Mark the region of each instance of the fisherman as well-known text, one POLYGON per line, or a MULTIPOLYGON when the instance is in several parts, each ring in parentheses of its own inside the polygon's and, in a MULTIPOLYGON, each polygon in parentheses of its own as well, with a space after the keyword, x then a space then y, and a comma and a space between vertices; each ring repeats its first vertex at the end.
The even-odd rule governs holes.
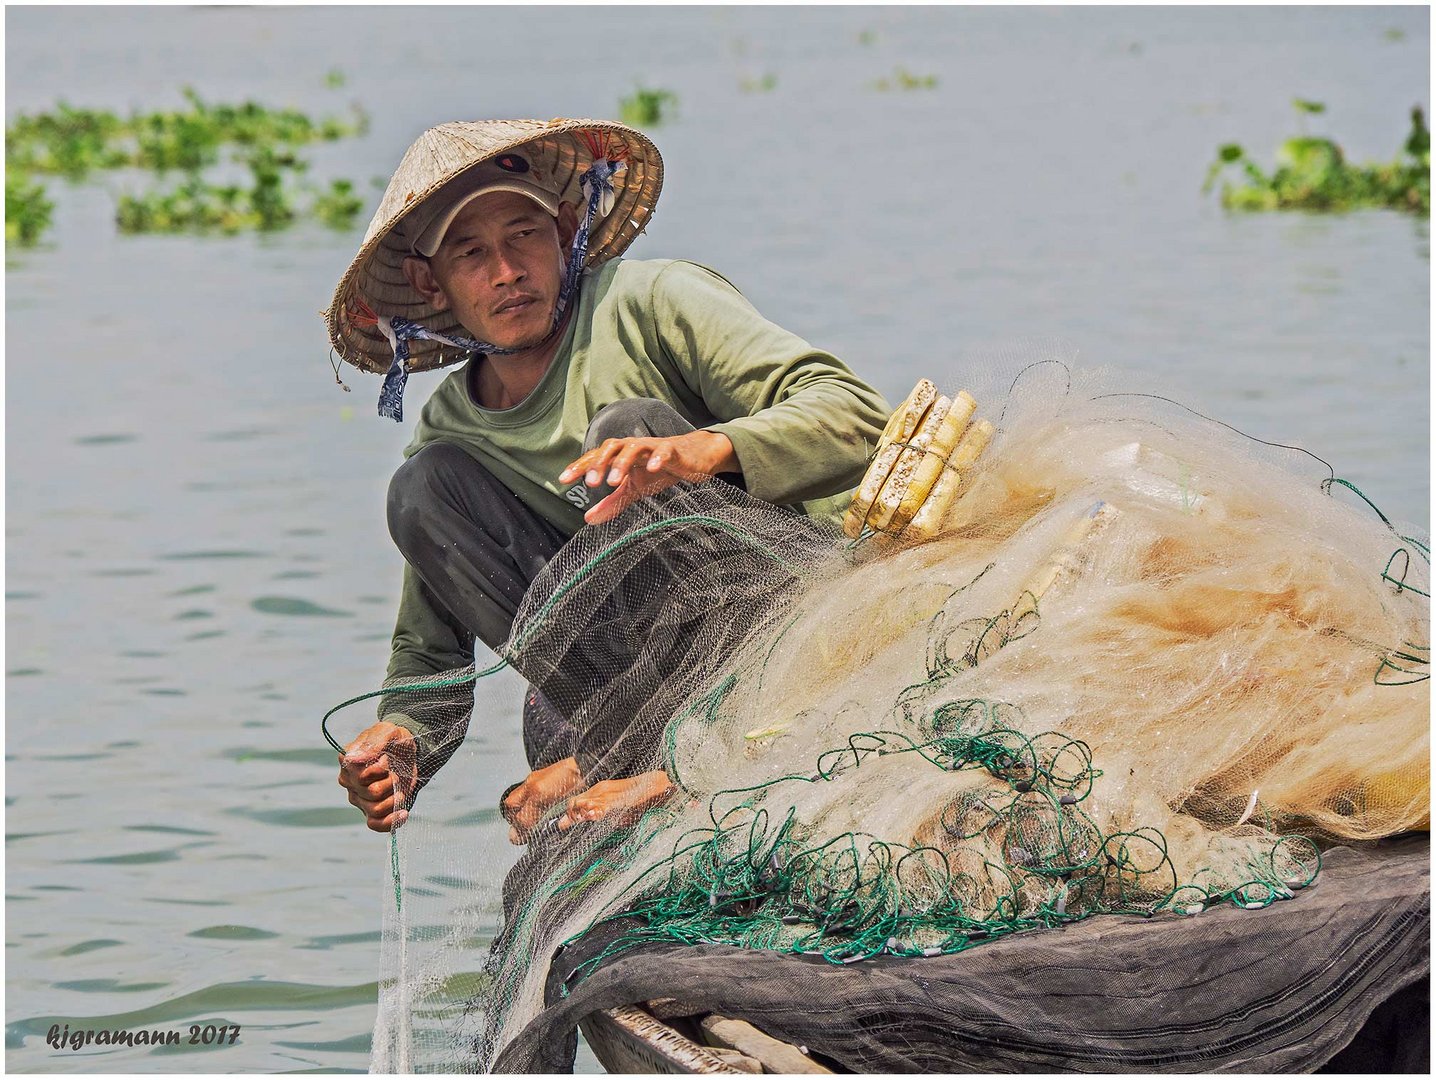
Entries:
MULTIPOLYGON (((399 422, 408 373, 463 363, 432 393, 387 494, 389 529, 406 562, 387 682, 423 679, 472 664, 475 637, 496 650, 507 639, 524 593, 556 552, 581 528, 611 521, 633 502, 676 484, 720 477, 762 500, 818 518, 832 518, 858 480, 890 410, 880 395, 834 357, 764 319, 724 277, 691 261, 619 259, 650 218, 663 181, 659 151, 644 134, 619 123, 582 120, 446 123, 427 130, 406 152, 326 315, 331 341, 344 361, 384 375, 378 413, 399 422)), ((570 726, 580 674, 527 691, 523 719, 530 774, 504 794, 501 809, 518 844, 550 809, 567 798, 558 826, 640 811, 672 790, 663 772, 624 775, 604 764, 614 725, 570 726)), ((403 822, 418 790, 451 755, 459 739, 396 695, 381 698, 378 720, 350 743, 340 760, 339 781, 372 830, 386 832, 403 822)))

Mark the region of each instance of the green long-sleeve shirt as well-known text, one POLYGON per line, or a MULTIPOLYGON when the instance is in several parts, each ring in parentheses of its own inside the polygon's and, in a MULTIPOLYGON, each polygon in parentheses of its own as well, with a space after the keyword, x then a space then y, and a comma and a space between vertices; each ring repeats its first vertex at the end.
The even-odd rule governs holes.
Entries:
MULTIPOLYGON (((727 280, 705 267, 684 261, 613 260, 583 276, 574 312, 548 371, 532 393, 511 410, 481 409, 471 395, 468 364, 452 373, 426 402, 406 458, 433 441, 452 443, 470 454, 532 510, 570 536, 582 527, 589 494, 582 481, 560 486, 556 477, 580 454, 590 419, 606 404, 643 396, 666 402, 696 427, 724 433, 732 441, 748 493, 769 502, 792 506, 815 518, 837 519, 861 476, 891 409, 880 395, 835 357, 763 318, 727 280)), ((389 667, 389 679, 421 677, 469 664, 473 658, 473 633, 451 624, 407 565, 389 667)), ((380 716, 414 730, 423 745, 434 724, 401 711, 398 700, 381 699, 380 716)))

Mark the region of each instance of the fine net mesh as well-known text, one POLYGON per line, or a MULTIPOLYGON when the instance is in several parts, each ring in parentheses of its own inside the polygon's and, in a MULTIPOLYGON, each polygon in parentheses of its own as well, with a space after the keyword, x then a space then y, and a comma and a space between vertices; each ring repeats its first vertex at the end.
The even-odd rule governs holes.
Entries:
POLYGON ((622 914, 625 929, 569 979, 647 941, 709 943, 819 955, 834 964, 957 953, 1020 931, 1107 913, 1199 914, 1216 903, 1257 908, 1291 899, 1319 875, 1322 847, 1429 828, 1429 553, 1423 533, 1388 522, 1305 454, 1257 443, 1163 399, 1113 392, 1110 380, 1054 360, 963 377, 997 435, 966 476, 935 540, 921 544, 867 533, 859 541, 718 482, 675 488, 573 538, 532 586, 502 654, 515 673, 456 672, 388 695, 404 712, 429 711, 451 744, 426 753, 430 767, 463 740, 477 684, 478 714, 512 716, 525 679, 568 721, 548 759, 575 754, 590 785, 663 771, 675 789, 664 801, 559 830, 560 799, 519 850, 509 847, 495 806, 510 777, 493 775, 493 745, 518 733, 486 731, 429 783, 394 843, 374 1065, 377 1070, 485 1069, 543 1007, 550 958, 567 942, 622 914))

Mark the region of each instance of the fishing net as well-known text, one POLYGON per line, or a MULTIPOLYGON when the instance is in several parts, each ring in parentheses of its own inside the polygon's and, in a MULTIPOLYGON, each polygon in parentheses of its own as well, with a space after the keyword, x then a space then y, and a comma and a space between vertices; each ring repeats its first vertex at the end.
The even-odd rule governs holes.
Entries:
MULTIPOLYGON (((865 530, 857 540, 716 481, 672 489, 574 537, 531 588, 501 655, 567 721, 547 759, 575 756, 589 785, 663 771, 674 791, 658 804, 559 829, 567 800, 555 802, 514 864, 495 807, 507 777, 492 776, 492 750, 470 745, 431 781, 392 843, 393 868, 374 1062, 377 1070, 488 1068, 553 995, 549 963, 566 948, 584 949, 556 992, 563 995, 624 955, 659 942, 780 952, 837 966, 954 956, 1023 932, 1110 914, 1160 915, 1151 934, 1222 905, 1251 910, 1295 900, 1319 877, 1324 848, 1429 828, 1429 547, 1418 529, 1394 525, 1308 454, 1255 441, 1166 400, 1123 392, 1058 360, 963 377, 994 433, 927 542, 865 530)), ((463 739, 477 686, 480 715, 500 713, 523 683, 470 670, 386 691, 386 700, 440 718, 448 737, 423 750, 431 768, 463 739)))

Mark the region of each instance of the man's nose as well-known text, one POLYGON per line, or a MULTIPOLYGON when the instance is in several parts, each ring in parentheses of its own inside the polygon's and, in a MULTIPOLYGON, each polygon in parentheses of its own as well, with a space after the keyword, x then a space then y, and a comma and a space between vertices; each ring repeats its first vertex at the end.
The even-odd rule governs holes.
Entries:
POLYGON ((495 255, 495 259, 492 270, 494 286, 514 285, 525 278, 525 272, 519 261, 512 256, 501 251, 495 255))

